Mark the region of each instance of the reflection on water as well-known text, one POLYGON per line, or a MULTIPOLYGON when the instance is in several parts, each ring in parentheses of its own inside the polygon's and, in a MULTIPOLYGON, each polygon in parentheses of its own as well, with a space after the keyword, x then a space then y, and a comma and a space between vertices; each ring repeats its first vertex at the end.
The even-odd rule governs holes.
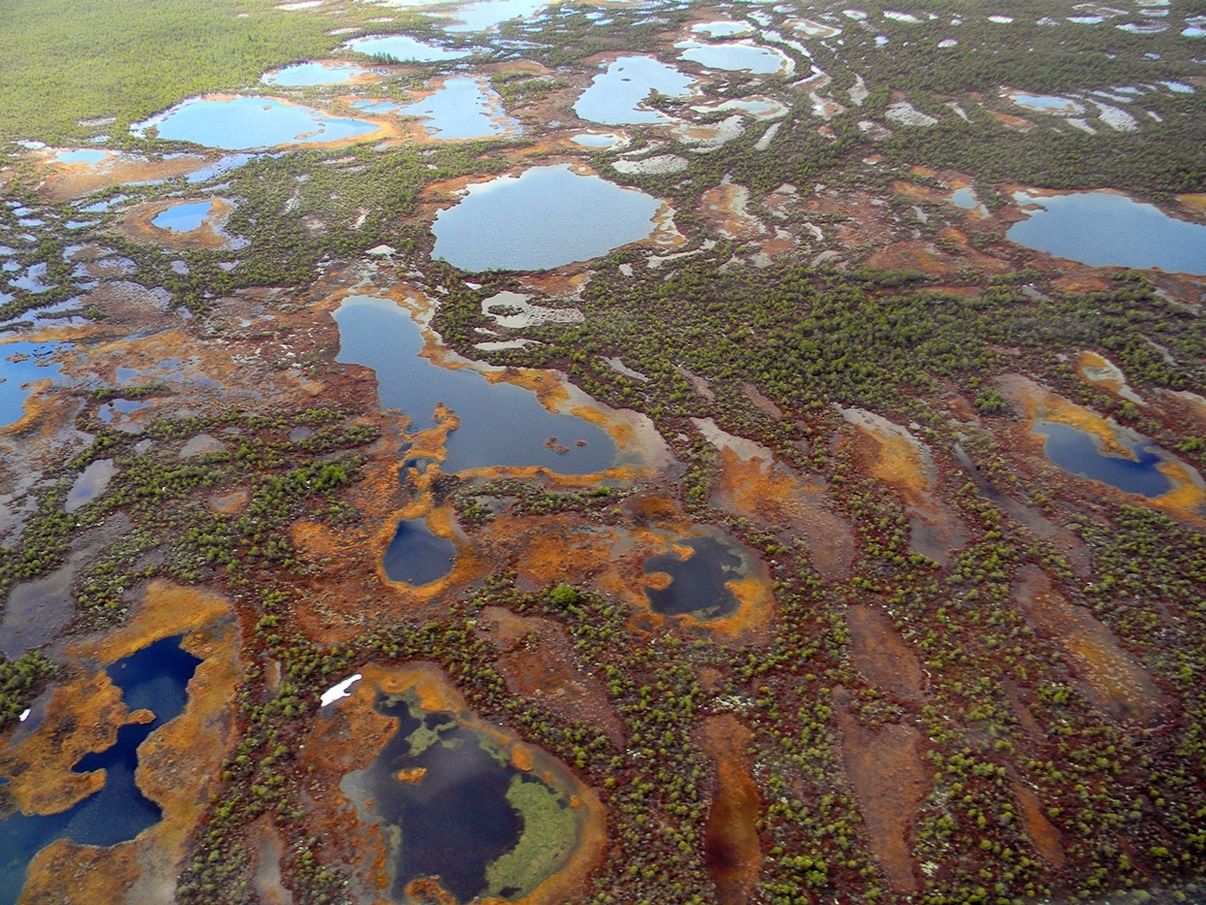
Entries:
POLYGON ((1138 202, 1126 196, 1105 192, 1085 192, 1035 196, 1015 191, 1013 198, 1020 205, 1036 205, 1042 208, 1008 229, 1007 238, 1024 246, 1094 266, 1113 265, 1140 268, 1159 268, 1167 271, 1206 275, 1206 226, 1170 217, 1154 205, 1138 202))
POLYGON ((404 520, 398 522, 395 534, 384 554, 383 566, 390 580, 417 586, 427 584, 445 576, 451 571, 455 554, 455 547, 451 541, 433 534, 422 520, 404 520))
POLYGON ((1090 434, 1061 423, 1040 420, 1035 422, 1033 429, 1034 433, 1045 437, 1044 450, 1050 460, 1067 472, 1107 483, 1121 490, 1151 498, 1159 496, 1171 489, 1173 482, 1156 468, 1164 459, 1148 441, 1138 437, 1128 443, 1126 436, 1118 436, 1119 441, 1126 443, 1136 459, 1130 459, 1118 454, 1103 451, 1100 439, 1090 434))
POLYGON ((543 466, 560 473, 581 474, 606 469, 613 464, 617 450, 605 431, 580 418, 549 412, 531 391, 507 382, 491 383, 480 373, 470 368, 447 369, 419 355, 423 348, 423 334, 408 312, 391 301, 355 295, 343 301, 334 315, 339 328, 341 345, 337 362, 362 364, 375 370, 382 409, 400 408, 411 420, 411 431, 432 426, 434 409, 440 402, 456 414, 460 424, 450 435, 443 469, 447 472, 490 466, 543 466))
POLYGON ((83 845, 111 846, 133 838, 160 819, 161 808, 142 794, 135 781, 139 746, 153 731, 182 712, 187 700, 186 687, 200 661, 180 648, 180 636, 159 641, 108 667, 109 678, 120 688, 125 705, 131 712, 145 708, 155 715, 150 722, 128 724, 119 728, 115 745, 102 752, 84 756, 72 769, 78 773, 106 770, 105 783, 101 790, 59 814, 30 816, 18 813, 0 821, 0 905, 16 904, 24 884, 27 866, 37 852, 56 839, 68 839, 83 845))
POLYGON ((645 574, 664 573, 670 577, 670 583, 662 588, 646 586, 645 591, 654 611, 668 615, 690 615, 703 619, 713 619, 731 615, 740 603, 727 583, 745 577, 742 558, 735 549, 711 535, 682 539, 681 544, 692 552, 685 559, 677 552, 651 557, 644 564, 645 574))
POLYGON ((590 260, 620 246, 647 238, 652 232, 660 201, 635 189, 626 189, 595 176, 578 175, 567 165, 532 167, 518 176, 505 176, 470 186, 465 197, 453 207, 439 212, 432 228, 436 241, 432 256, 467 271, 552 269, 572 262, 590 260))
POLYGON ((39 381, 57 378, 60 373, 60 367, 52 358, 64 346, 56 343, 40 343, 17 342, 0 344, 0 427, 16 421, 22 417, 26 400, 32 391, 30 384, 39 381))

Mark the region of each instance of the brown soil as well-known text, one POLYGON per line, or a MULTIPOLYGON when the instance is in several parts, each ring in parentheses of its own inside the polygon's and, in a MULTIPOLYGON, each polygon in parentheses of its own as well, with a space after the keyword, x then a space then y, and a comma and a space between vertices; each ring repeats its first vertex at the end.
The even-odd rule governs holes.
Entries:
POLYGON ((907 895, 917 892, 919 888, 910 842, 911 832, 921 803, 930 785, 930 777, 925 770, 918 748, 922 739, 921 732, 910 726, 893 724, 871 729, 861 723, 849 709, 849 692, 840 689, 835 695, 835 710, 840 742, 840 753, 847 777, 856 795, 866 828, 872 853, 882 868, 890 886, 898 894, 907 895))
POLYGON ((1017 772, 1011 771, 1011 782, 1014 794, 1026 831, 1038 853, 1053 866, 1058 869, 1063 867, 1066 861, 1062 834, 1047 818, 1037 793, 1021 779, 1017 772))
POLYGON ((745 755, 745 748, 753 734, 730 713, 706 718, 699 732, 699 742, 713 765, 712 804, 708 818, 705 841, 705 857, 709 872, 716 886, 719 905, 742 905, 749 902, 760 873, 762 858, 757 822, 761 814, 761 799, 745 755))
POLYGON ((890 618, 879 608, 867 605, 852 605, 847 611, 847 621, 850 633, 850 657, 855 668, 870 683, 907 701, 919 702, 924 699, 924 675, 916 655, 894 626, 890 618))

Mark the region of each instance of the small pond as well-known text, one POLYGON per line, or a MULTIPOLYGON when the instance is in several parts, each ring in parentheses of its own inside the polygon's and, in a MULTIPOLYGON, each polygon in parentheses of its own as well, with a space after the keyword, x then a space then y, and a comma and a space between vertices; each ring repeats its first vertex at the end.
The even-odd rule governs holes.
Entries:
POLYGON ((420 117, 425 128, 438 138, 453 139, 486 138, 519 130, 519 123, 505 115, 501 97, 491 88, 478 79, 470 77, 456 77, 445 80, 442 86, 424 99, 409 105, 400 107, 395 111, 398 115, 420 117))
POLYGON ((152 219, 152 225, 158 228, 180 233, 190 232, 199 228, 215 205, 212 201, 203 201, 179 204, 166 208, 152 219))
POLYGON ((692 32, 712 37, 732 37, 750 34, 754 31, 753 27, 747 23, 735 21, 715 21, 699 23, 692 26, 692 32))
POLYGON ((492 383, 472 368, 446 369, 419 355, 424 345, 423 334, 408 312, 391 301, 363 296, 353 296, 343 301, 334 316, 339 328, 341 345, 337 362, 365 365, 375 370, 382 409, 400 408, 411 420, 411 431, 431 427, 435 405, 442 403, 458 415, 459 425, 448 440, 444 472, 491 466, 543 466, 560 473, 583 474, 606 469, 615 462, 615 445, 605 431, 581 418, 547 411, 530 390, 505 382, 492 383))
POLYGON ((105 783, 102 789, 59 814, 30 816, 16 813, 0 821, 0 905, 12 905, 18 901, 25 879, 26 868, 36 853, 54 840, 66 838, 83 845, 110 846, 132 839, 161 818, 161 809, 142 794, 135 781, 139 746, 153 731, 182 712, 187 700, 187 685, 200 661, 180 648, 180 636, 159 641, 111 665, 107 671, 130 711, 146 708, 155 715, 151 723, 123 725, 118 731, 116 743, 105 751, 84 756, 72 769, 79 773, 105 769, 105 783))
POLYGON ((25 342, 0 344, 0 427, 20 420, 24 412, 24 404, 31 392, 29 384, 39 381, 59 377, 60 366, 51 359, 63 346, 55 343, 38 344, 25 342))
POLYGON ((1070 99, 1056 96, 1039 95, 1019 92, 1009 94, 1009 96, 1013 103, 1032 112, 1073 115, 1084 113, 1084 106, 1070 99))
POLYGON ((688 95, 695 79, 650 56, 623 56, 611 62, 605 72, 595 76, 591 84, 576 101, 573 108, 576 115, 584 120, 609 125, 660 123, 669 122, 669 117, 657 110, 641 108, 641 103, 655 93, 672 97, 683 97, 688 95))
POLYGON ((666 615, 690 615, 700 619, 715 619, 731 615, 739 607, 739 601, 727 583, 747 577, 744 562, 739 550, 711 534, 683 539, 679 543, 693 552, 685 560, 676 552, 650 557, 644 564, 644 574, 664 573, 670 577, 670 582, 664 589, 646 586, 645 593, 654 611, 666 615))
POLYGON ((113 459, 101 459, 92 462, 79 474, 69 490, 65 503, 65 512, 73 512, 100 496, 107 488, 113 476, 118 472, 113 459))
POLYGON ((1171 217, 1153 205, 1135 201, 1129 197, 1108 192, 1079 192, 1051 195, 1032 195, 1015 191, 1013 198, 1020 205, 1038 205, 1042 210, 1030 212, 1028 218, 1013 225, 1007 232, 1007 238, 1027 247, 1093 266, 1118 266, 1138 268, 1159 268, 1166 271, 1206 275, 1206 226, 1171 217))
POLYGON ((442 47, 416 39, 407 34, 366 36, 349 40, 345 46, 351 51, 369 56, 390 58, 399 62, 439 62, 459 59, 469 55, 467 50, 442 47))
POLYGON ((190 142, 206 147, 228 150, 244 150, 285 145, 344 141, 359 136, 367 136, 378 131, 377 123, 332 115, 307 106, 264 97, 222 96, 190 99, 154 117, 131 127, 131 132, 146 138, 153 128, 159 139, 190 142))
POLYGON ((95 165, 101 163, 109 156, 109 152, 103 150, 85 149, 77 149, 75 150, 64 150, 57 152, 56 157, 57 161, 64 164, 78 164, 95 165))
POLYGON ((1130 449, 1135 458, 1127 458, 1120 454, 1103 451, 1100 439, 1091 434, 1061 423, 1037 420, 1032 428, 1034 433, 1045 437, 1044 452, 1053 463, 1069 473, 1106 483, 1120 490, 1150 498, 1157 497, 1173 488, 1171 480, 1157 469, 1165 459, 1156 448, 1143 438, 1130 440, 1120 433, 1115 436, 1130 449))
POLYGON ((549 0, 480 0, 456 8, 451 14, 449 24, 444 26, 444 30, 451 33, 472 33, 493 30, 503 23, 516 19, 530 18, 548 5, 549 0))
POLYGON ((384 553, 383 566, 390 580, 417 586, 434 582, 451 572, 456 551, 454 545, 450 540, 434 535, 422 520, 403 520, 398 522, 394 536, 384 553))
POLYGON ((260 81, 267 84, 284 87, 303 87, 329 85, 342 85, 358 81, 373 74, 372 71, 356 64, 336 61, 323 61, 321 62, 304 62, 285 67, 265 74, 260 81))
POLYGON ((439 212, 432 228, 436 240, 432 256, 467 271, 552 269, 565 264, 593 259, 621 246, 650 237, 661 201, 635 189, 622 188, 597 176, 576 174, 567 164, 529 168, 518 176, 505 176, 469 186, 466 196, 452 207, 439 212))
POLYGON ((770 74, 791 71, 791 60, 776 49, 742 43, 708 44, 692 41, 683 41, 674 46, 681 51, 679 58, 696 63, 707 68, 729 71, 744 71, 756 74, 770 74))
POLYGON ((958 189, 953 192, 949 199, 952 204, 963 209, 972 210, 978 209, 980 205, 976 197, 972 188, 966 186, 958 189))
POLYGON ((559 787, 553 774, 541 771, 524 772, 513 765, 509 752, 496 739, 459 720, 453 713, 424 711, 414 690, 398 696, 379 695, 374 710, 396 721, 397 730, 367 769, 345 776, 340 788, 357 804, 364 816, 381 824, 390 849, 391 894, 396 901, 406 900, 405 887, 418 878, 435 877, 456 903, 518 898, 565 865, 576 844, 578 819, 565 789, 559 787))
POLYGON ((610 149, 622 143, 624 138, 613 133, 578 133, 571 138, 574 143, 587 148, 604 149, 610 149))

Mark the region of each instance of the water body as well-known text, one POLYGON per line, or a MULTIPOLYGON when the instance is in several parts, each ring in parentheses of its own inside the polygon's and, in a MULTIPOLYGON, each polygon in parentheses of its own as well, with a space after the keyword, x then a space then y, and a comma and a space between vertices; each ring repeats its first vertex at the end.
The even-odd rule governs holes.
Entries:
POLYGON ((190 232, 199 228, 214 206, 212 201, 203 201, 174 205, 163 210, 152 219, 152 225, 158 228, 180 233, 190 232))
POLYGON ((742 558, 735 549, 715 537, 706 535, 682 540, 681 544, 690 548, 694 553, 685 561, 674 552, 649 558, 644 565, 645 574, 661 572, 671 575, 671 583, 664 589, 644 588, 654 611, 668 615, 690 615, 703 619, 713 619, 731 615, 740 603, 726 583, 745 577, 742 558))
POLYGON ((290 65, 262 76, 261 81, 266 84, 284 87, 299 87, 348 84, 371 74, 371 71, 355 64, 333 61, 325 62, 307 62, 290 65))
POLYGON ((735 21, 716 21, 695 24, 692 28, 692 32, 702 34, 711 37, 734 37, 752 33, 753 29, 749 24, 735 21))
POLYGON ((391 580, 417 586, 427 584, 443 577, 451 571, 455 554, 455 547, 450 540, 434 535, 422 520, 403 520, 398 522, 394 537, 385 552, 383 562, 386 573, 391 580))
POLYGON ((493 30, 503 23, 513 20, 530 18, 548 5, 548 0, 482 0, 456 8, 451 15, 452 22, 444 27, 445 31, 452 33, 462 33, 481 32, 493 30))
POLYGON ((1157 497, 1173 488, 1171 480, 1156 468, 1165 460, 1158 450, 1142 437, 1129 442, 1125 436, 1117 438, 1133 452, 1135 460, 1116 454, 1103 451, 1100 439, 1093 435, 1061 423, 1039 420, 1034 423, 1033 432, 1045 437, 1044 452, 1051 461, 1066 472, 1106 483, 1120 490, 1150 498, 1157 497))
POLYGON ((56 343, 40 343, 17 342, 0 344, 0 427, 14 422, 22 417, 26 400, 32 391, 29 385, 37 381, 57 378, 60 374, 60 366, 51 359, 63 346, 56 343))
POLYGON ((157 130, 157 137, 166 140, 191 142, 206 147, 228 150, 245 150, 283 145, 342 141, 376 132, 379 126, 371 122, 331 115, 304 105, 290 103, 274 98, 237 96, 190 99, 163 113, 131 127, 131 132, 146 138, 151 129, 157 130))
POLYGON ((1083 113, 1084 109, 1082 105, 1070 99, 1054 96, 1040 95, 1025 93, 1014 93, 1009 96, 1013 103, 1025 109, 1035 112, 1043 113, 1066 114, 1070 115, 1083 113))
POLYGON ((590 148, 609 149, 623 142, 621 137, 613 133, 580 133, 573 136, 571 140, 576 144, 590 148))
POLYGON ((673 97, 688 96, 695 79, 651 56, 623 56, 611 62, 605 72, 595 76, 591 84, 576 101, 573 108, 576 115, 584 120, 609 125, 660 123, 669 122, 669 117, 659 111, 641 108, 641 103, 655 93, 673 97))
POLYGON ((104 493, 113 477, 118 471, 112 459, 101 459, 90 463, 77 477, 69 491, 64 507, 66 512, 74 512, 104 493))
POLYGON ((420 117, 430 132, 442 139, 484 138, 520 130, 519 123, 504 115, 501 97, 481 81, 471 77, 448 78, 441 87, 423 100, 397 109, 399 115, 420 117))
MULTIPOLYGON (((466 903, 482 898, 511 898, 531 890, 510 885, 510 871, 499 870, 500 860, 521 846, 527 825, 516 803, 527 801, 540 803, 527 811, 572 830, 574 819, 564 793, 535 772, 525 773, 513 766, 505 749, 486 735, 460 723, 452 713, 423 711, 413 691, 397 698, 380 696, 374 706, 378 713, 396 719, 397 729, 368 769, 347 775, 340 788, 382 824, 390 846, 391 897, 404 901, 406 885, 417 878, 435 876, 457 902, 466 903)), ((558 858, 544 855, 551 873, 564 863, 568 845, 558 858)))
POLYGON ((611 467, 617 451, 609 436, 598 427, 575 416, 551 413, 540 404, 533 392, 507 382, 489 383, 483 375, 469 368, 450 370, 419 356, 424 344, 421 331, 408 312, 389 300, 354 295, 344 301, 334 315, 340 331, 341 346, 337 362, 361 364, 375 370, 382 409, 400 408, 411 420, 411 431, 433 426, 433 411, 439 402, 456 413, 460 424, 448 439, 445 473, 487 466, 543 466, 560 473, 577 474, 589 473, 611 467), (564 452, 551 448, 550 437, 564 452))
POLYGON ((963 187, 954 191, 950 197, 950 202, 956 206, 964 209, 973 210, 980 206, 971 187, 963 187))
POLYGON ((80 149, 76 150, 67 150, 59 151, 56 155, 58 162, 66 164, 82 164, 95 165, 100 163, 108 157, 108 152, 101 150, 80 149))
POLYGON ((436 240, 432 256, 467 271, 506 270, 530 271, 556 268, 565 264, 593 259, 621 246, 650 237, 662 202, 638 190, 623 188, 598 177, 575 174, 567 164, 529 168, 519 176, 505 176, 470 186, 465 197, 454 206, 439 212, 432 228, 436 240))
POLYGON ((1021 205, 1035 204, 1043 208, 1008 229, 1007 238, 1024 246, 1093 266, 1121 266, 1139 268, 1159 268, 1166 271, 1206 275, 1206 226, 1170 217, 1154 205, 1138 202, 1128 197, 1106 192, 1079 192, 1037 197, 1015 191, 1013 200, 1021 205))
POLYGON ((439 62, 460 59, 468 56, 470 52, 466 50, 441 47, 430 43, 424 42, 407 35, 376 35, 351 39, 345 45, 350 51, 370 56, 380 56, 389 57, 400 62, 439 62))
POLYGON ((125 725, 118 730, 116 743, 104 752, 86 755, 72 769, 80 773, 106 769, 105 784, 101 790, 59 814, 31 816, 16 813, 0 822, 0 905, 12 905, 18 901, 29 862, 38 851, 55 840, 65 838, 84 845, 111 846, 134 838, 143 830, 159 821, 162 809, 144 796, 135 781, 138 747, 153 731, 182 712, 187 700, 187 685, 200 661, 180 648, 180 636, 161 640, 110 666, 107 673, 120 690, 128 710, 148 709, 155 714, 150 723, 125 725))
POLYGON ((771 74, 786 70, 790 62, 780 51, 748 44, 704 44, 692 41, 683 41, 674 46, 682 51, 678 58, 696 63, 707 68, 729 71, 745 71, 757 74, 771 74))

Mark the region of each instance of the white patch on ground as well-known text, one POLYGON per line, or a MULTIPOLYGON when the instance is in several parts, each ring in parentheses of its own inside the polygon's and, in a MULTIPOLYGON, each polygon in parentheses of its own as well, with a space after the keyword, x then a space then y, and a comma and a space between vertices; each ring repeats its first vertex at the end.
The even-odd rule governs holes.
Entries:
POLYGON ((718 148, 740 137, 744 131, 743 115, 735 114, 717 123, 699 125, 681 121, 672 125, 672 132, 681 143, 693 145, 708 150, 718 148))
POLYGON ((643 383, 647 382, 651 379, 647 375, 628 366, 618 357, 607 357, 602 359, 614 370, 618 373, 631 379, 643 383))
POLYGON ((298 0, 298 2, 290 2, 276 5, 276 9, 286 11, 298 11, 316 8, 322 5, 325 0, 298 0))
POLYGON ((872 141, 883 141, 889 139, 892 135, 891 131, 882 125, 869 120, 863 120, 858 123, 859 129, 869 137, 872 141))
POLYGON ((529 345, 541 345, 538 341, 525 338, 520 338, 516 339, 480 342, 475 344, 474 348, 484 352, 501 351, 519 349, 529 345))
POLYGON ((957 46, 958 42, 956 39, 947 38, 942 40, 938 43, 937 47, 941 49, 948 49, 957 46))
POLYGON ((348 689, 362 678, 362 674, 357 673, 337 683, 322 693, 320 697, 320 706, 327 706, 345 697, 349 697, 350 693, 348 689))
POLYGON ((482 301, 481 306, 482 314, 492 318, 496 325, 509 329, 521 329, 553 323, 566 324, 582 323, 585 319, 583 314, 577 307, 553 308, 531 304, 528 300, 532 297, 509 291, 503 291, 482 301), (518 313, 499 314, 490 310, 496 306, 518 309, 518 313))
POLYGON ((627 175, 666 175, 680 172, 686 169, 689 164, 687 159, 677 155, 665 154, 651 157, 641 160, 630 160, 622 159, 614 161, 611 165, 617 172, 627 175))
POLYGON ((867 13, 863 11, 855 9, 846 9, 841 12, 845 16, 856 21, 865 21, 867 18, 867 13))
POLYGON ((1129 385, 1123 371, 1115 364, 1102 356, 1098 356, 1103 362, 1101 366, 1082 365, 1082 370, 1086 380, 1097 385, 1101 383, 1116 385, 1116 391, 1120 397, 1136 404, 1145 405, 1145 400, 1136 393, 1129 385))
POLYGON ((861 106, 869 96, 870 92, 866 85, 865 81, 861 75, 857 75, 855 83, 848 91, 848 96, 851 102, 856 106, 861 106))
POLYGON ((939 120, 927 114, 917 110, 908 101, 899 101, 888 106, 885 112, 885 117, 898 125, 916 127, 930 127, 936 125, 939 120))
POLYGON ((1012 16, 997 14, 988 16, 988 21, 989 21, 995 24, 1012 24, 1014 20, 1012 16))
POLYGON ((883 16, 894 21, 911 24, 919 24, 921 20, 912 14, 893 10, 884 10, 883 16))
POLYGON ((18 718, 20 722, 25 722, 30 716, 32 712, 32 708, 25 708, 21 713, 18 718))
POLYGON ((1138 123, 1130 114, 1118 108, 1095 101, 1091 101, 1099 110, 1098 118, 1106 125, 1118 132, 1131 132, 1138 130, 1138 123))
POLYGON ((755 151, 763 151, 767 150, 781 128, 782 122, 770 126, 754 145, 755 151))
POLYGON ((1095 134, 1098 132, 1091 124, 1084 120, 1079 118, 1068 118, 1067 120, 1068 124, 1089 134, 1095 134))
POLYGON ((691 108, 694 112, 705 114, 721 112, 738 111, 750 116, 754 119, 762 121, 778 119, 786 115, 791 108, 777 100, 763 96, 752 97, 728 100, 722 103, 709 105, 696 105, 691 108))

